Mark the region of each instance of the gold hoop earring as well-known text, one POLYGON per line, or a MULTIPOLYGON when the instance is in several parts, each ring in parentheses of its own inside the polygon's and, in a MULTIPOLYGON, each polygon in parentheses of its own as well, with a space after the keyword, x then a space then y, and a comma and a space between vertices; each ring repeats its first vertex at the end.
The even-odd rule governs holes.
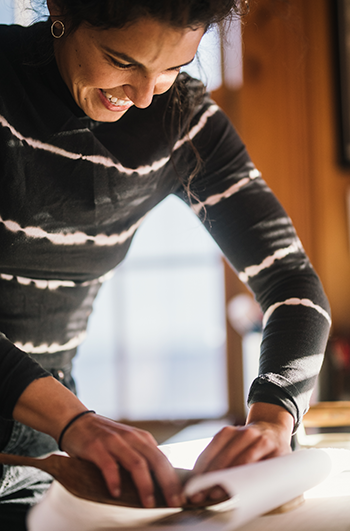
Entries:
POLYGON ((52 23, 51 28, 51 33, 54 38, 59 39, 64 35, 65 31, 65 27, 62 21, 58 20, 56 20, 52 23), (56 34, 55 31, 56 24, 59 24, 59 29, 62 31, 58 34, 56 34))

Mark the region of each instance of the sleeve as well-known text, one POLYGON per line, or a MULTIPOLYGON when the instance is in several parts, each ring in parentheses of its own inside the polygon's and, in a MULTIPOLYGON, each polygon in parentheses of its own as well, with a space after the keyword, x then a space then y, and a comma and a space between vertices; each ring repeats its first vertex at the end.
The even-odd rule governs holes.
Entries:
POLYGON ((193 159, 193 146, 201 158, 201 170, 190 183, 191 199, 188 198, 185 170, 179 157, 180 172, 184 185, 178 193, 201 219, 242 281, 251 289, 260 305, 264 315, 259 371, 259 375, 251 386, 248 403, 264 402, 282 405, 294 416, 296 429, 309 406, 309 400, 321 366, 330 326, 330 309, 321 283, 307 257, 290 219, 251 161, 244 145, 226 117, 212 101, 194 120, 188 133, 194 146, 187 142, 186 155, 183 160, 193 159))
POLYGON ((6 419, 11 419, 13 410, 19 397, 28 385, 33 381, 39 378, 50 376, 50 374, 45 370, 34 360, 8 340, 4 334, 0 333, 0 416, 6 419))
MULTIPOLYGON (((0 332, 0 416, 6 419, 11 419, 13 410, 18 399, 24 390, 30 383, 36 379, 50 375, 34 360, 26 353, 17 348, 4 334, 0 332)), ((0 58, 2 75, 2 79, 6 79, 7 85, 12 86, 11 91, 15 88, 9 83, 7 75, 3 74, 9 72, 9 57, 12 57, 11 53, 15 48, 14 43, 20 44, 20 37, 23 29, 19 26, 6 26, 2 25, 0 29, 0 48, 1 54, 0 58)))

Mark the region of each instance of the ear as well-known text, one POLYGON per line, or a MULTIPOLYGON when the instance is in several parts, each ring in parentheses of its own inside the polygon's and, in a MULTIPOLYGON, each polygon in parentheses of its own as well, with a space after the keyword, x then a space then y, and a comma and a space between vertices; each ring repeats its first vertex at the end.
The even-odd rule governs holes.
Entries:
POLYGON ((47 0, 47 6, 51 17, 59 17, 60 15, 60 11, 59 7, 55 1, 53 0, 47 0))

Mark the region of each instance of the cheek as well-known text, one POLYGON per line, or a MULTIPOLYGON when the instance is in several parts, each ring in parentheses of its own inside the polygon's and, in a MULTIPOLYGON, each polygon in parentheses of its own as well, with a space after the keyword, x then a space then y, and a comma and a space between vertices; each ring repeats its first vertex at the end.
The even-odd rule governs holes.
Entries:
POLYGON ((157 94, 161 94, 167 91, 174 83, 178 75, 178 72, 176 72, 169 74, 160 76, 157 81, 155 87, 154 93, 157 94))
POLYGON ((77 75, 78 83, 88 88, 99 88, 106 89, 115 87, 120 86, 123 82, 122 76, 119 75, 115 70, 111 70, 111 68, 100 65, 96 68, 96 64, 86 64, 78 65, 77 71, 77 75))

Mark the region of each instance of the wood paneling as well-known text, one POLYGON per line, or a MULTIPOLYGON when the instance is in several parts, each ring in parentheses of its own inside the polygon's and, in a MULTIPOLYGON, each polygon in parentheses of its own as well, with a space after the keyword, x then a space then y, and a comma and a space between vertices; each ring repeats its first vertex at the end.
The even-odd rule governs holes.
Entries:
POLYGON ((305 22, 296 8, 301 2, 292 2, 293 8, 286 8, 285 4, 271 0, 262 0, 253 5, 251 13, 246 19, 243 32, 244 46, 244 84, 241 93, 241 117, 240 132, 255 163, 290 215, 309 254, 313 253, 313 245, 311 223, 312 185, 310 177, 309 124, 307 109, 307 42, 305 32, 305 22))
POLYGON ((244 43, 245 49, 244 66, 245 80, 241 95, 241 133, 248 146, 254 160, 292 218, 305 247, 322 280, 331 303, 333 315, 333 327, 336 332, 345 332, 350 329, 350 262, 345 198, 350 178, 350 172, 338 165, 338 136, 337 103, 334 33, 334 1, 322 0, 295 0, 291 2, 289 12, 280 7, 281 3, 273 0, 261 0, 247 19, 244 32, 244 43))
POLYGON ((334 38, 334 0, 295 0, 288 2, 273 0, 260 0, 253 5, 250 15, 245 20, 243 33, 244 49, 244 84, 240 94, 240 117, 238 128, 255 163, 288 212, 311 259, 323 282, 331 303, 335 331, 350 331, 350 260, 346 208, 346 192, 350 184, 350 170, 339 166, 338 145, 339 140, 337 112, 336 53, 334 38))
POLYGON ((346 193, 350 183, 350 171, 341 167, 338 160, 338 145, 339 139, 337 113, 337 86, 335 75, 336 52, 332 25, 333 17, 334 1, 323 0, 319 2, 311 0, 301 3, 307 31, 310 42, 310 50, 308 54, 308 113, 310 124, 310 133, 309 142, 312 161, 313 217, 312 233, 315 251, 314 262, 323 282, 331 304, 333 316, 333 329, 335 333, 350 333, 350 269, 349 236, 347 225, 346 202, 346 193))
MULTIPOLYGON (((337 111, 336 52, 334 30, 334 14, 335 0, 258 0, 252 5, 250 14, 244 19, 243 36, 244 85, 238 94, 223 88, 214 96, 230 117, 240 133, 254 162, 286 209, 293 221, 305 248, 323 283, 331 304, 333 317, 333 333, 350 333, 350 255, 346 208, 346 192, 350 185, 350 170, 340 166, 338 155, 339 141, 337 111)), ((238 415, 242 413, 242 404, 238 404, 242 392, 237 380, 242 369, 238 340, 228 330, 229 374, 231 381, 230 409, 238 415)), ((235 274, 226 269, 228 299, 242 288, 230 277, 235 274)))

